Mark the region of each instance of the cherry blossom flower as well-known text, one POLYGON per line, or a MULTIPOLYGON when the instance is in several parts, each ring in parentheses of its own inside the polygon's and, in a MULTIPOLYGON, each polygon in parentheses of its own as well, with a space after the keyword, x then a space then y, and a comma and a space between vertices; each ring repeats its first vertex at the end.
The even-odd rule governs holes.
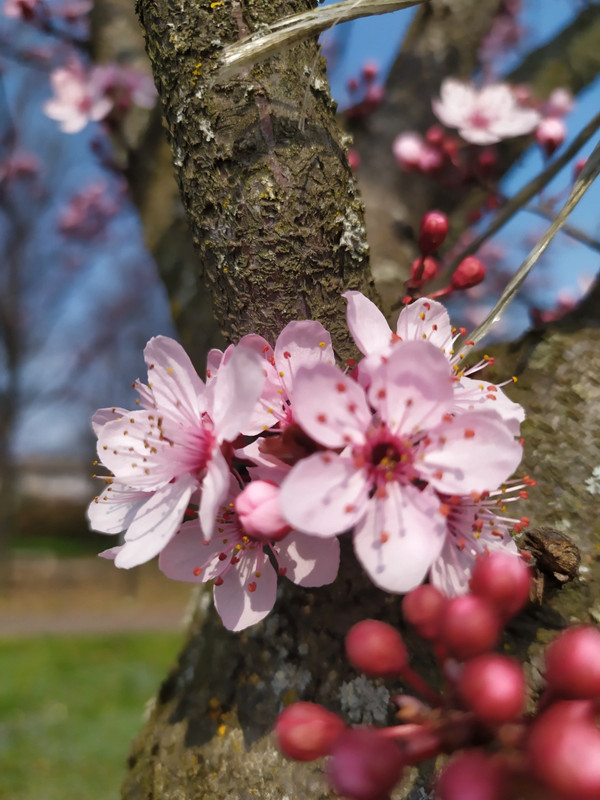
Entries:
POLYGON ((45 102, 43 106, 44 112, 47 116, 59 122, 61 130, 66 133, 77 133, 84 129, 88 122, 102 120, 108 115, 113 106, 112 100, 106 97, 95 70, 87 72, 81 63, 76 60, 72 60, 66 66, 55 69, 50 76, 50 81, 55 95, 45 102))
POLYGON ((399 166, 407 171, 414 170, 420 170, 426 173, 432 173, 443 165, 443 157, 439 149, 431 146, 419 134, 412 132, 405 132, 396 137, 392 146, 393 154, 399 166))
POLYGON ((531 133, 542 119, 538 111, 519 105, 511 88, 508 84, 499 83, 486 86, 478 91, 473 85, 451 78, 443 80, 440 91, 440 98, 433 101, 433 111, 441 122, 448 127, 457 128, 460 135, 467 142, 479 145, 493 144, 504 139, 531 133))
POLYGON ((115 64, 106 64, 95 67, 94 76, 104 94, 112 100, 114 108, 121 113, 128 110, 133 104, 142 108, 149 109, 155 105, 157 98, 157 92, 151 76, 136 69, 115 64))
POLYGON ((3 8, 4 15, 10 18, 20 18, 24 20, 32 20, 42 5, 42 0, 5 0, 3 8))
POLYGON ((281 484, 281 506, 291 526, 301 531, 327 537, 354 528, 354 546, 357 557, 378 587, 395 592, 405 592, 419 584, 441 552, 447 537, 447 508, 439 495, 466 495, 494 490, 513 473, 521 458, 521 446, 514 438, 513 432, 496 411, 468 410, 453 415, 455 404, 453 371, 446 357, 430 341, 399 341, 371 373, 367 391, 337 368, 326 364, 299 371, 295 381, 294 417, 311 438, 332 450, 300 460, 281 484))
POLYGON ((235 439, 248 420, 262 389, 264 378, 259 358, 250 349, 237 346, 208 386, 199 378, 183 348, 174 340, 160 336, 149 341, 144 353, 149 375, 148 386, 137 383, 142 409, 124 412, 120 409, 104 409, 95 416, 94 423, 98 436, 98 452, 101 462, 115 476, 104 492, 91 503, 88 515, 93 528, 109 534, 126 529, 125 544, 116 555, 115 563, 119 567, 129 568, 149 560, 159 553, 176 531, 191 500, 198 502, 198 514, 205 538, 213 536, 217 512, 229 488, 230 469, 221 446, 235 439))
POLYGON ((217 535, 210 541, 204 538, 196 521, 185 522, 159 555, 159 567, 169 577, 175 580, 196 583, 203 583, 214 580, 214 605, 227 629, 239 631, 262 620, 272 610, 276 597, 277 575, 285 576, 297 585, 315 587, 331 583, 336 577, 339 564, 339 544, 336 538, 324 539, 292 531, 277 541, 266 542, 248 535, 244 529, 235 508, 236 486, 232 479, 231 492, 219 512, 217 520, 217 535), (272 566, 271 557, 277 567, 272 566))
POLYGON ((109 220, 120 210, 120 203, 109 193, 107 183, 100 181, 89 184, 71 197, 68 205, 59 218, 58 228, 63 234, 88 241, 103 233, 109 220))
POLYGON ((358 367, 359 381, 364 385, 368 384, 370 371, 382 358, 390 354, 398 341, 427 341, 439 348, 449 361, 455 373, 453 413, 487 407, 498 412, 516 435, 525 416, 523 408, 509 399, 502 391, 500 386, 484 381, 478 381, 469 377, 488 363, 485 359, 467 370, 461 368, 459 357, 455 355, 453 345, 459 334, 467 331, 458 331, 452 327, 447 311, 441 303, 425 298, 418 299, 403 309, 398 318, 394 334, 381 311, 367 298, 359 292, 349 291, 343 294, 348 303, 347 320, 349 329, 358 348, 367 358, 360 362, 358 367))

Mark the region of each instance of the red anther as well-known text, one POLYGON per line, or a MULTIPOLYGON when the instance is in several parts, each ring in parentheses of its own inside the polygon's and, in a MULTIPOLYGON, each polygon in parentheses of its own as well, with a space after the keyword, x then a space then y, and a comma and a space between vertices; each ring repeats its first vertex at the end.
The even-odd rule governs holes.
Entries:
POLYGON ((367 728, 348 729, 338 738, 333 747, 330 760, 327 766, 328 777, 336 792, 352 800, 385 800, 399 780, 403 771, 404 761, 399 747, 391 740, 381 737, 375 730, 367 728))
POLYGON ((466 328, 461 326, 461 327, 458 328, 459 332, 462 336, 466 336, 467 330, 466 328))
POLYGON ((402 602, 402 612, 406 621, 413 626, 422 637, 428 640, 435 640, 439 635, 441 616, 447 599, 437 588, 429 584, 424 584, 417 587, 406 594, 402 602))
POLYGON ((465 290, 474 287, 484 280, 486 273, 486 269, 480 260, 473 256, 469 256, 462 260, 451 277, 451 285, 453 289, 460 290, 465 290))
POLYGON ((516 660, 502 655, 487 653, 470 660, 466 663, 458 683, 458 690, 467 708, 475 713, 479 720, 488 725, 498 725, 515 720, 522 713, 526 694, 526 682, 522 667, 516 660))
POLYGON ((488 651, 496 644, 501 628, 501 621, 500 616, 492 605, 483 598, 468 594, 449 599, 443 609, 440 622, 440 640, 446 645, 453 656, 460 660, 466 660, 482 654, 488 651))
POLYGON ((571 627, 561 633, 547 648, 545 654, 546 667, 545 675, 550 691, 563 697, 575 699, 591 699, 600 698, 600 631, 590 625, 571 627))
POLYGON ((352 367, 356 366, 356 360, 352 358, 348 358, 345 363, 350 368, 354 368, 352 367))
POLYGON ((475 564, 469 586, 473 594, 485 599, 501 613, 503 617, 510 618, 519 612, 527 602, 530 590, 531 576, 529 569, 518 555, 497 552, 480 557, 475 564))
POLYGON ((432 211, 425 214, 421 219, 419 235, 419 248, 422 254, 426 256, 437 250, 445 240, 448 232, 449 226, 448 217, 443 213, 439 211, 432 211))
POLYGON ((518 492, 520 498, 521 497, 523 499, 528 499, 528 493, 526 490, 522 490, 518 492))
POLYGON ((402 638, 397 630, 388 624, 375 620, 368 619, 355 624, 348 633, 345 641, 346 655, 353 666, 371 676, 385 676, 394 677, 401 673, 408 662, 408 654, 402 638))
POLYGON ((278 739, 279 746, 283 753, 291 758, 302 761, 310 761, 329 754, 334 743, 345 730, 345 724, 338 716, 319 705, 307 702, 298 702, 287 707, 279 716, 275 725, 275 732, 278 739))

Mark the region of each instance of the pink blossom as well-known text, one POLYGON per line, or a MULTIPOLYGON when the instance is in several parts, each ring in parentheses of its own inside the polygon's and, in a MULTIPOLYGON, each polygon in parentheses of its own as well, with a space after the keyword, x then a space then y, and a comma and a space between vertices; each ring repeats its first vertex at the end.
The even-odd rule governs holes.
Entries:
POLYGON ((418 170, 428 173, 433 172, 441 167, 443 163, 443 157, 439 149, 431 146, 419 134, 411 132, 405 132, 396 137, 392 146, 394 156, 399 166, 407 171, 418 170))
POLYGON ((108 220, 114 216, 120 208, 120 204, 108 192, 106 183, 99 181, 90 184, 72 196, 67 207, 61 215, 59 221, 59 229, 63 234, 88 240, 102 233, 107 225, 108 220))
POLYGON ((504 139, 531 133, 540 122, 540 114, 536 110, 519 105, 510 86, 502 83, 489 85, 478 91, 473 85, 451 78, 443 80, 440 91, 440 98, 433 101, 433 111, 441 122, 448 127, 457 129, 464 140, 473 144, 484 145, 495 143, 504 139))
POLYGON ((115 64, 107 64, 96 67, 94 71, 94 76, 103 93, 112 100, 115 109, 121 112, 128 110, 134 104, 142 108, 150 109, 156 104, 157 93, 151 76, 139 70, 115 64))
POLYGON ((502 392, 501 387, 485 381, 471 379, 469 375, 477 372, 486 364, 485 360, 466 370, 461 368, 460 360, 454 351, 454 343, 460 333, 451 324, 447 311, 441 303, 425 298, 418 299, 403 309, 398 318, 395 334, 393 333, 382 312, 367 298, 359 292, 349 291, 343 295, 348 302, 347 319, 349 329, 358 348, 367 357, 358 366, 359 382, 368 385, 370 370, 392 351, 395 343, 403 341, 426 341, 436 346, 446 356, 455 374, 453 412, 488 408, 500 414, 516 436, 525 415, 522 407, 512 401, 502 392))
POLYGON ((198 515, 206 538, 213 536, 216 514, 229 488, 230 469, 222 451, 222 445, 235 439, 248 420, 261 391, 264 378, 258 357, 247 348, 238 346, 207 387, 199 378, 183 348, 174 340, 160 336, 149 341, 144 353, 149 377, 148 386, 137 383, 142 409, 131 411, 104 409, 96 415, 94 422, 98 437, 98 452, 101 462, 114 476, 107 489, 90 504, 89 517, 93 528, 110 534, 126 528, 125 543, 115 558, 116 566, 129 568, 153 558, 175 533, 190 502, 198 503, 198 515))
POLYGON ((494 489, 513 472, 521 459, 521 447, 501 417, 493 411, 466 411, 454 416, 454 381, 451 366, 437 347, 426 341, 399 342, 371 373, 368 391, 333 366, 323 365, 299 371, 295 384, 294 415, 299 424, 316 441, 333 451, 315 454, 298 462, 281 484, 281 506, 290 524, 300 531, 326 537, 354 528, 354 551, 374 582, 387 591, 404 592, 419 584, 443 548, 447 535, 447 512, 439 494, 460 495, 494 489))
POLYGON ((64 67, 54 69, 50 76, 50 81, 55 95, 43 104, 44 112, 47 116, 59 122, 61 130, 66 133, 76 133, 82 130, 91 121, 98 121, 105 118, 111 110, 113 105, 112 100, 106 97, 94 70, 87 72, 79 61, 73 60, 64 67))
POLYGON ((197 522, 186 522, 160 553, 159 568, 169 577, 175 580, 196 583, 214 580, 214 604, 226 628, 238 631, 258 622, 268 614, 275 603, 277 575, 285 576, 300 586, 315 587, 331 583, 336 577, 339 564, 339 544, 337 539, 321 539, 292 531, 278 541, 267 542, 249 536, 235 510, 235 481, 232 481, 232 492, 220 509, 217 520, 218 534, 210 541, 204 538, 197 522), (270 561, 269 554, 277 565, 277 572, 270 561))
POLYGON ((10 18, 19 18, 25 20, 32 20, 36 13, 43 5, 42 0, 5 0, 3 8, 4 15, 10 18))
POLYGON ((542 112, 545 117, 561 117, 565 116, 571 112, 573 108, 574 102, 573 96, 569 89, 560 87, 553 90, 547 100, 542 107, 542 112))

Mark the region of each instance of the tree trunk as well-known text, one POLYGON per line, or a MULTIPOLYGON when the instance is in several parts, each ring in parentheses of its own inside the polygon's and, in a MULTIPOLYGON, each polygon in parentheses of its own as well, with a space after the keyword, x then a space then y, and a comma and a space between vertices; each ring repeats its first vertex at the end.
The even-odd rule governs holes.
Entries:
MULTIPOLYGON (((348 168, 343 139, 337 128, 316 43, 306 42, 220 86, 210 81, 221 46, 266 22, 309 7, 307 2, 188 2, 139 0, 138 7, 161 98, 181 191, 224 333, 231 341, 250 331, 274 338, 288 319, 317 318, 332 331, 340 358, 349 352, 340 292, 351 287, 372 295, 360 203, 348 168)), ((270 732, 280 707, 296 699, 320 701, 354 723, 391 721, 390 693, 400 688, 392 682, 366 680, 349 668, 343 654, 343 636, 354 621, 371 616, 400 625, 400 598, 377 590, 358 567, 345 536, 339 579, 331 586, 309 591, 282 580, 274 612, 263 622, 237 635, 224 629, 205 590, 200 592, 187 643, 160 691, 148 720, 133 746, 122 792, 126 800, 251 800, 323 800, 332 796, 324 781, 322 763, 290 763, 279 755, 270 732)), ((531 413, 525 426, 526 452, 524 469, 540 481, 525 512, 537 526, 548 524, 572 533, 583 552, 582 577, 515 621, 506 644, 530 663, 534 687, 540 647, 557 627, 600 614, 593 597, 598 585, 598 509, 588 481, 600 459, 600 331, 596 311, 534 333, 518 344, 498 349, 497 369, 506 377, 518 371, 520 380, 513 394, 531 413)), ((435 681, 431 656, 408 634, 414 667, 435 681)), ((419 788, 428 784, 426 769, 410 780, 392 796, 422 798, 419 788)))

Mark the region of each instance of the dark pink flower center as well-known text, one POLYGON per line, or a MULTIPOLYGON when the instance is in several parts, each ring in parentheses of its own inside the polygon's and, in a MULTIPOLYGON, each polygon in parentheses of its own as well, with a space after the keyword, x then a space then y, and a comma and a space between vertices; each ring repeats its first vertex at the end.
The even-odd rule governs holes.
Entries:
POLYGON ((490 126, 491 120, 489 117, 479 111, 474 111, 469 118, 469 122, 471 126, 475 128, 486 129, 490 126))
POLYGON ((384 425, 368 433, 366 443, 361 448, 356 448, 354 454, 355 462, 364 466, 368 470, 370 479, 378 489, 384 488, 386 483, 393 481, 404 483, 409 483, 414 477, 413 461, 414 457, 414 449, 411 443, 391 433, 384 425))

